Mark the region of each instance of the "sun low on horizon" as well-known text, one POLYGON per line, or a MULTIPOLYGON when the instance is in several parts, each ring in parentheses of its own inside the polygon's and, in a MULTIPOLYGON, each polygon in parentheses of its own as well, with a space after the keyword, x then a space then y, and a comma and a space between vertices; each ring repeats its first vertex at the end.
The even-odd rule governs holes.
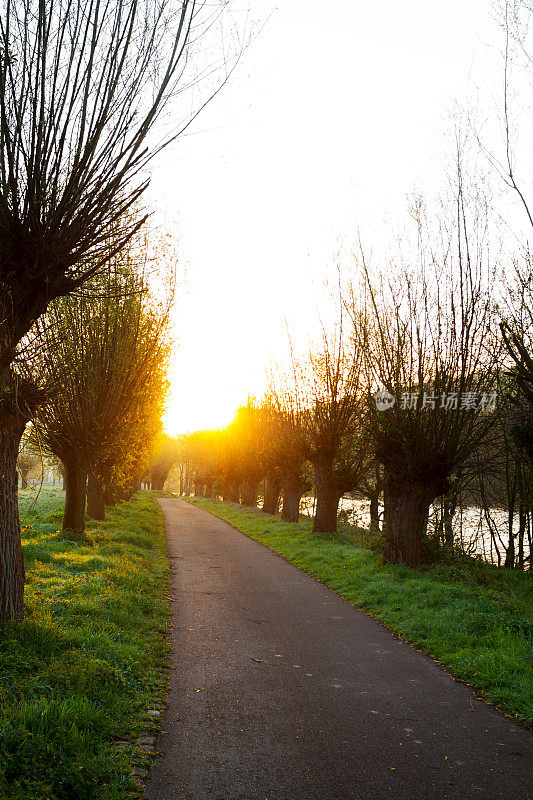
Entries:
POLYGON ((191 433, 200 430, 218 430, 227 426, 233 418, 238 407, 246 401, 238 392, 231 392, 230 387, 217 385, 208 381, 196 382, 194 387, 182 385, 178 378, 173 382, 163 422, 165 432, 171 435, 178 435, 191 433))
POLYGON ((445 136, 455 100, 482 93, 496 70, 487 41, 495 38, 493 23, 482 0, 475 0, 467 9, 457 0, 437 8, 411 0, 400 7, 390 0, 381 8, 343 2, 329 18, 311 14, 304 0, 272 11, 270 0, 258 0, 253 12, 268 21, 220 96, 208 105, 191 130, 154 167, 150 192, 161 226, 179 240, 179 257, 185 278, 177 287, 176 347, 169 374, 171 385, 164 421, 165 431, 175 434, 225 426, 250 395, 260 399, 266 390, 268 365, 287 352, 287 329, 296 329, 304 341, 324 311, 324 280, 335 280, 336 259, 341 248, 348 264, 359 234, 374 242, 393 238, 408 204, 407 198, 422 178, 426 187, 440 185, 445 136), (446 44, 453 37, 453 52, 446 44))

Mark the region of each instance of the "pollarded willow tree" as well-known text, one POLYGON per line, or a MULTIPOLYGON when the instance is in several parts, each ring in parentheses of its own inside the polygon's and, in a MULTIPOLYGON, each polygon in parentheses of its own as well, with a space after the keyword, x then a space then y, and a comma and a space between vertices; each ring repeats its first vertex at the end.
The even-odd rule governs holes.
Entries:
POLYGON ((0 27, 0 477, 0 616, 22 618, 23 571, 16 491, 16 456, 24 427, 44 397, 32 381, 19 376, 12 366, 21 341, 52 300, 70 294, 97 272, 112 256, 106 242, 109 227, 121 223, 121 232, 115 243, 117 253, 135 232, 143 220, 128 221, 124 213, 137 201, 149 184, 146 170, 154 154, 180 134, 226 79, 242 48, 221 58, 219 82, 191 111, 191 102, 179 125, 154 132, 170 99, 217 69, 198 68, 190 58, 198 42, 212 30, 215 13, 212 4, 187 0, 89 0, 85 3, 66 0, 2 0, 0 27))
POLYGON ((117 253, 144 221, 126 214, 148 186, 147 167, 155 154, 182 132, 198 109, 172 130, 153 130, 171 99, 202 77, 188 67, 195 43, 213 26, 213 5, 191 0, 89 0, 83 3, 60 0, 3 0, 0 27, 0 313, 2 336, 0 342, 0 373, 12 363, 18 343, 54 298, 73 292, 113 256, 108 247, 108 230, 120 220, 121 227, 114 246, 117 253))
POLYGON ((28 476, 35 468, 41 465, 41 456, 37 450, 27 444, 20 449, 17 460, 17 467, 21 480, 21 487, 23 490, 28 488, 28 476))
POLYGON ((161 432, 158 437, 154 440, 151 459, 148 470, 150 474, 151 482, 151 488, 155 490, 162 490, 172 467, 178 462, 182 452, 182 448, 179 441, 176 438, 161 432))
MULTIPOLYGON (((187 443, 187 453, 189 465, 194 482, 195 495, 199 493, 208 498, 212 498, 214 494, 218 477, 217 472, 217 445, 220 434, 218 430, 205 429, 188 434, 185 438, 187 443)), ((182 451, 182 444, 178 443, 179 450, 182 451)))
POLYGON ((362 350, 357 342, 345 342, 342 314, 337 329, 331 334, 324 333, 321 346, 309 355, 308 360, 293 368, 294 384, 288 393, 293 395, 297 410, 294 420, 303 438, 305 455, 314 468, 317 498, 313 529, 317 532, 336 532, 339 502, 344 493, 358 489, 372 465, 372 454, 369 447, 366 420, 368 406, 364 371, 362 367, 362 350))
MULTIPOLYGON (((266 428, 267 438, 266 444, 267 460, 279 480, 282 500, 281 511, 281 519, 290 522, 298 522, 302 496, 311 489, 313 484, 312 468, 307 457, 307 445, 299 420, 299 404, 297 395, 290 388, 286 379, 279 375, 271 375, 270 386, 265 403, 268 413, 269 423, 266 428)), ((277 513, 273 510, 268 513, 277 513)))
POLYGON ((214 442, 213 451, 216 467, 216 471, 219 476, 221 493, 224 501, 239 503, 239 488, 241 483, 240 460, 240 446, 231 424, 220 431, 214 442))
POLYGON ((110 435, 102 436, 102 447, 93 449, 95 453, 89 468, 87 483, 87 514, 95 519, 105 519, 105 507, 130 498, 139 487, 141 480, 148 470, 154 442, 162 429, 162 420, 168 388, 168 382, 166 374, 170 349, 163 323, 159 329, 148 326, 148 339, 138 351, 137 356, 144 350, 144 364, 141 358, 132 369, 127 390, 114 410, 122 413, 122 417, 110 435))
POLYGON ((69 297, 56 300, 37 324, 36 343, 38 347, 37 368, 54 386, 52 397, 40 410, 35 425, 44 448, 60 458, 64 466, 66 483, 64 530, 83 532, 87 478, 91 478, 91 512, 98 518, 102 518, 105 495, 113 477, 117 484, 117 472, 140 433, 147 438, 158 428, 166 386, 166 369, 169 351, 168 328, 169 310, 151 297, 143 278, 126 258, 127 250, 123 250, 108 265, 105 272, 91 282, 93 294, 90 298, 69 297))
POLYGON ((201 494, 205 486, 204 473, 205 467, 216 476, 217 487, 225 500, 236 502, 253 507, 257 505, 259 486, 265 475, 264 450, 263 411, 250 396, 246 405, 239 408, 230 424, 220 431, 212 432, 206 451, 207 461, 204 456, 204 466, 200 468, 198 461, 195 470, 196 475, 200 480, 198 489, 201 494))
POLYGON ((240 501, 243 506, 257 507, 259 485, 265 474, 264 459, 263 416, 262 411, 253 398, 249 398, 247 404, 238 409, 234 419, 227 428, 236 442, 237 464, 237 473, 239 477, 240 491, 240 501))
POLYGON ((384 471, 384 561, 415 565, 424 561, 423 544, 430 506, 435 499, 447 493, 454 474, 476 450, 495 422, 495 375, 501 354, 492 295, 494 279, 487 234, 488 212, 480 195, 467 195, 463 188, 462 172, 459 167, 455 195, 455 213, 441 213, 439 230, 432 229, 420 203, 415 209, 418 240, 414 264, 391 265, 381 277, 373 277, 363 261, 365 277, 352 296, 354 338, 363 355, 368 384, 384 393, 371 403, 370 428, 373 450, 384 471))
POLYGON ((261 406, 261 428, 262 450, 262 460, 264 468, 263 489, 263 500, 261 510, 264 514, 276 515, 279 510, 282 493, 283 468, 285 457, 285 450, 281 437, 283 426, 283 419, 274 405, 271 398, 265 398, 261 406))

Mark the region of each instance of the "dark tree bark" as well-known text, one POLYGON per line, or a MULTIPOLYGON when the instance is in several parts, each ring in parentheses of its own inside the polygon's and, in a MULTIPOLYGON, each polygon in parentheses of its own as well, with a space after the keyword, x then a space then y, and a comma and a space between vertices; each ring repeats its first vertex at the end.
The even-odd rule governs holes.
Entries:
POLYGON ((528 516, 529 516, 527 511, 521 503, 519 509, 519 522, 518 545, 518 569, 523 570, 524 568, 524 541, 528 516))
POLYGON ((241 505, 254 508, 257 507, 258 495, 258 483, 246 482, 242 484, 241 493, 241 505))
POLYGON ((152 479, 151 481, 152 489, 158 491, 162 491, 168 474, 168 472, 163 473, 158 471, 157 472, 153 471, 152 474, 152 479))
POLYGON ((452 551, 454 543, 453 520, 456 508, 456 501, 454 501, 450 498, 445 497, 443 505, 443 520, 444 542, 445 547, 452 551))
POLYGON ((63 462, 65 470, 66 493, 63 523, 63 531, 67 530, 79 533, 83 532, 85 528, 85 507, 87 483, 87 472, 79 458, 71 457, 63 462))
POLYGON ((315 467, 317 490, 317 503, 313 526, 313 532, 328 532, 335 533, 337 530, 337 518, 339 501, 344 492, 330 472, 327 468, 323 469, 319 467, 315 467))
POLYGON ((230 478, 226 478, 224 482, 223 500, 228 502, 237 503, 239 502, 239 485, 237 481, 230 478))
POLYGON ((24 616, 23 598, 25 575, 21 542, 21 535, 18 508, 18 497, 17 456, 25 425, 24 421, 12 419, 11 424, 6 420, 0 430, 0 617, 21 620, 24 616))
POLYGON ((25 576, 21 543, 21 535, 18 505, 18 482, 17 461, 20 443, 26 424, 32 417, 36 409, 44 401, 44 392, 31 381, 16 374, 10 368, 0 372, 0 385, 2 389, 0 400, 0 618, 22 619, 24 615, 23 598, 25 576))
POLYGON ((442 492, 442 487, 427 485, 411 480, 401 480, 386 474, 386 493, 384 525, 385 537, 385 546, 383 556, 383 563, 400 563, 410 566, 415 566, 423 563, 422 542, 426 532, 430 505, 442 492))
POLYGON ((513 530, 513 516, 510 509, 509 518, 510 516, 508 529, 509 531, 509 540, 505 555, 504 568, 509 569, 515 569, 515 534, 513 530))
POLYGON ((370 531, 376 533, 380 532, 379 521, 379 493, 375 491, 370 497, 370 531))
POLYGON ((293 475, 284 479, 282 483, 282 500, 281 519, 288 522, 299 522, 300 504, 303 494, 311 488, 309 482, 295 475, 293 475))
POLYGON ((280 481, 275 478, 267 478, 265 481, 265 488, 262 512, 271 515, 276 515, 279 510, 281 491, 281 486, 280 481))
POLYGON ((281 519, 285 521, 294 523, 299 521, 299 513, 301 498, 303 493, 299 487, 297 488, 285 486, 283 490, 283 497, 281 515, 281 519))
POLYGON ((99 520, 105 520, 105 490, 101 481, 91 473, 89 474, 87 485, 87 514, 94 519, 99 520))

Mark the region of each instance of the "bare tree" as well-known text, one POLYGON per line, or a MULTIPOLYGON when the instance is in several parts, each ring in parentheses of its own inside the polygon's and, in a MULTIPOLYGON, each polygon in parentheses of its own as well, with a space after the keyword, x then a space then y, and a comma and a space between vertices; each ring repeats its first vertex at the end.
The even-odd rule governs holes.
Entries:
POLYGON ((297 421, 298 417, 296 409, 289 405, 284 407, 278 420, 279 462, 279 472, 282 498, 281 517, 286 522, 298 522, 302 497, 311 490, 313 483, 312 468, 308 460, 306 444, 300 427, 297 421))
POLYGON ((154 444, 154 449, 152 459, 149 470, 151 478, 151 487, 155 490, 162 491, 171 468, 178 461, 180 454, 180 448, 178 440, 167 434, 162 433, 158 438, 154 444))
POLYGON ((254 508, 257 507, 259 486, 265 474, 264 457, 264 429, 261 409, 253 398, 249 398, 247 404, 238 409, 234 419, 230 425, 229 429, 237 444, 237 471, 240 481, 240 504, 254 508))
POLYGON ((234 428, 230 425, 221 431, 214 444, 214 453, 216 465, 216 471, 220 477, 221 491, 224 500, 230 502, 239 502, 239 488, 241 483, 240 444, 234 433, 234 428))
POLYGON ((533 217, 518 154, 519 127, 527 116, 531 122, 531 106, 522 105, 518 110, 515 106, 514 95, 515 73, 528 78, 530 83, 533 72, 533 53, 532 32, 533 6, 529 0, 499 0, 495 3, 497 19, 503 34, 502 58, 503 62, 501 111, 499 122, 503 131, 501 146, 489 144, 479 130, 477 125, 473 126, 478 143, 494 171, 508 188, 516 195, 525 214, 528 227, 533 227, 533 217))
POLYGON ((28 488, 28 477, 31 471, 41 464, 41 459, 38 453, 26 444, 25 446, 20 449, 17 460, 17 465, 21 480, 21 487, 23 490, 28 488))
POLYGON ((161 413, 166 381, 165 372, 169 349, 167 340, 168 308, 156 304, 150 297, 141 275, 137 274, 129 245, 106 267, 106 273, 93 280, 94 296, 89 299, 63 298, 55 300, 36 325, 37 364, 40 374, 54 384, 54 394, 37 415, 35 424, 44 446, 63 461, 66 479, 66 499, 63 526, 65 530, 83 531, 87 476, 92 476, 92 512, 101 517, 96 507, 103 504, 105 485, 133 439, 130 428, 141 423, 143 414, 161 413))
POLYGON ((311 468, 307 460, 304 438, 300 428, 296 423, 298 412, 294 397, 287 390, 287 386, 283 381, 277 385, 272 374, 269 392, 262 406, 262 424, 263 462, 266 476, 264 493, 263 512, 274 515, 278 513, 281 496, 282 500, 281 515, 285 521, 297 522, 299 518, 300 503, 303 494, 311 488, 312 484, 311 468))
POLYGON ((208 498, 213 497, 215 490, 215 484, 217 480, 217 461, 216 456, 218 439, 220 435, 220 431, 210 430, 201 430, 190 434, 186 437, 187 447, 187 460, 191 471, 194 475, 195 494, 200 494, 208 498))
POLYGON ((187 69, 193 46, 213 23, 213 9, 191 0, 176 4, 170 0, 92 0, 88 3, 29 0, 5 0, 0 27, 0 282, 2 338, 0 342, 0 372, 13 361, 17 344, 53 298, 72 292, 113 256, 108 247, 108 230, 120 221, 120 233, 115 240, 116 253, 144 221, 125 214, 149 185, 146 169, 153 156, 183 131, 198 109, 164 138, 149 137, 170 99, 200 77, 187 69))
MULTIPOLYGON (((0 389, 0 457, 2 524, 0 531, 0 615, 21 617, 19 537, 15 480, 16 454, 25 424, 42 398, 32 381, 22 380, 11 369, 20 341, 53 299, 69 294, 90 278, 115 254, 106 246, 109 226, 119 227, 114 253, 119 251, 143 222, 125 215, 149 185, 146 169, 153 156, 187 127, 207 98, 170 132, 150 138, 170 99, 203 76, 187 67, 195 44, 213 25, 213 6, 189 0, 177 4, 170 0, 89 0, 88 4, 59 0, 4 0, 0 23, 0 389), (19 600, 9 599, 10 585, 19 600)), ((231 65, 223 58, 222 73, 214 94, 227 78, 231 65)))
POLYGON ((337 329, 331 334, 323 333, 321 346, 298 364, 294 358, 288 393, 291 400, 285 403, 286 408, 295 407, 296 411, 291 420, 297 425, 304 443, 306 458, 314 467, 317 500, 314 527, 315 532, 335 532, 337 528, 337 515, 340 498, 349 491, 356 489, 368 471, 372 456, 366 443, 367 436, 365 422, 367 403, 361 360, 362 356, 358 342, 346 342, 343 327, 343 312, 341 304, 337 329))
POLYGON ((418 238, 414 265, 401 264, 399 269, 393 265, 377 280, 371 276, 362 252, 361 257, 365 280, 353 293, 354 334, 362 351, 369 384, 383 392, 371 406, 370 429, 375 454, 384 469, 385 537, 384 561, 417 565, 424 560, 422 546, 431 502, 449 491, 452 475, 477 447, 496 420, 490 410, 494 390, 493 371, 498 362, 501 348, 494 334, 494 313, 491 297, 493 278, 487 240, 488 210, 480 194, 470 197, 464 190, 461 152, 459 148, 453 212, 446 206, 442 207, 437 231, 433 230, 421 202, 413 206, 418 238))

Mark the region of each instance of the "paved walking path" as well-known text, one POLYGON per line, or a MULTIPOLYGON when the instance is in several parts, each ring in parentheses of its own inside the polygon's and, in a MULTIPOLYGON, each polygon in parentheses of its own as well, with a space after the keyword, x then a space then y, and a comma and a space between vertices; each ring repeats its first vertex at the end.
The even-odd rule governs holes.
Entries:
POLYGON ((146 791, 146 800, 471 800, 526 800, 531 797, 532 748, 531 735, 475 698, 467 686, 455 682, 429 658, 399 641, 387 630, 305 574, 217 518, 180 500, 163 500, 172 570, 173 663, 168 704, 162 719, 163 734, 157 742, 161 757, 155 762, 146 791))

